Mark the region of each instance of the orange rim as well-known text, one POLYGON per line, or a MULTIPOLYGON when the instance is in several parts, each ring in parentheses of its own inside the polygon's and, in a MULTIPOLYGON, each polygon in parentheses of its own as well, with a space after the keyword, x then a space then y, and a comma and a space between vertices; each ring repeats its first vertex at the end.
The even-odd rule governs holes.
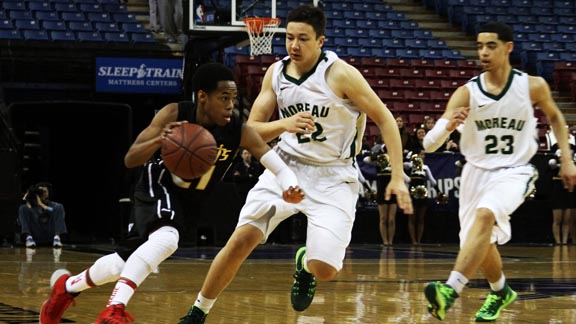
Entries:
POLYGON ((251 17, 249 18, 244 18, 243 20, 249 32, 253 34, 261 34, 263 31, 264 26, 275 26, 279 25, 281 20, 280 18, 264 17, 251 17))

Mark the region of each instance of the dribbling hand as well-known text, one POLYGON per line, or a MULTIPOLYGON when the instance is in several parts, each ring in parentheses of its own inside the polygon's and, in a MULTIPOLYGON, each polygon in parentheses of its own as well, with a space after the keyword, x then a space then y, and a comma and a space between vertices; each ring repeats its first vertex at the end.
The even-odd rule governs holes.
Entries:
POLYGON ((304 198, 304 194, 301 189, 297 186, 298 187, 293 187, 291 186, 286 190, 282 194, 284 201, 295 204, 301 202, 304 198))

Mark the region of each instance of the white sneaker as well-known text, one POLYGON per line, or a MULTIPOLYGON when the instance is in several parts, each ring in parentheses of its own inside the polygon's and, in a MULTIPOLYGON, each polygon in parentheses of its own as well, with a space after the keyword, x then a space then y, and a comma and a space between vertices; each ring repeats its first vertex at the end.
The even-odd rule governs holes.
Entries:
POLYGON ((32 248, 36 247, 36 244, 32 236, 27 236, 25 243, 25 246, 28 248, 32 248))
POLYGON ((62 246, 61 240, 59 236, 60 235, 55 235, 53 241, 53 247, 56 248, 61 248, 62 246))

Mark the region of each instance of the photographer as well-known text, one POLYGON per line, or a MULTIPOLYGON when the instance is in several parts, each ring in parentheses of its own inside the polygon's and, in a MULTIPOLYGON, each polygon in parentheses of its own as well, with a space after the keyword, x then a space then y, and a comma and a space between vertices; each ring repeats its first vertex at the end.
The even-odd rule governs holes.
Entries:
POLYGON ((67 234, 67 229, 65 219, 65 212, 62 204, 49 200, 50 192, 50 184, 46 183, 39 183, 30 187, 23 196, 24 203, 19 208, 18 215, 21 228, 21 233, 26 236, 26 247, 31 248, 36 247, 35 237, 40 240, 45 240, 51 237, 53 238, 52 245, 56 248, 62 248, 60 234, 67 234))

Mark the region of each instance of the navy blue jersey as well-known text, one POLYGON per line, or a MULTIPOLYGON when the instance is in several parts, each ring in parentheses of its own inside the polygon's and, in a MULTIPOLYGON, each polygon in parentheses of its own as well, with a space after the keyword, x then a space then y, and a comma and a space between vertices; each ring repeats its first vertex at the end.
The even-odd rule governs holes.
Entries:
MULTIPOLYGON (((208 129, 217 141, 218 151, 217 159, 213 167, 200 178, 188 180, 174 178, 164 165, 161 157, 158 153, 144 165, 141 175, 135 186, 134 199, 134 219, 135 223, 131 234, 144 238, 153 230, 163 225, 168 224, 179 227, 187 222, 186 219, 193 219, 198 217, 208 200, 208 196, 220 181, 232 164, 239 149, 243 121, 239 116, 233 115, 230 122, 224 126, 218 126, 208 129)), ((180 102, 178 106, 179 112, 177 120, 181 121, 185 120, 191 123, 196 123, 196 105, 191 102, 180 102)))
MULTIPOLYGON (((218 126, 208 129, 214 137, 217 143, 218 148, 217 159, 213 167, 200 178, 188 180, 184 180, 180 185, 176 185, 170 172, 166 169, 160 156, 156 155, 144 165, 142 175, 136 186, 136 194, 139 198, 156 200, 158 196, 164 195, 166 190, 174 189, 180 191, 202 191, 204 195, 210 193, 221 180, 226 172, 231 166, 239 148, 243 120, 234 114, 230 123, 224 126, 218 126)), ((181 121, 185 120, 191 123, 196 123, 196 113, 197 107, 191 102, 180 102, 177 121, 181 121)))

